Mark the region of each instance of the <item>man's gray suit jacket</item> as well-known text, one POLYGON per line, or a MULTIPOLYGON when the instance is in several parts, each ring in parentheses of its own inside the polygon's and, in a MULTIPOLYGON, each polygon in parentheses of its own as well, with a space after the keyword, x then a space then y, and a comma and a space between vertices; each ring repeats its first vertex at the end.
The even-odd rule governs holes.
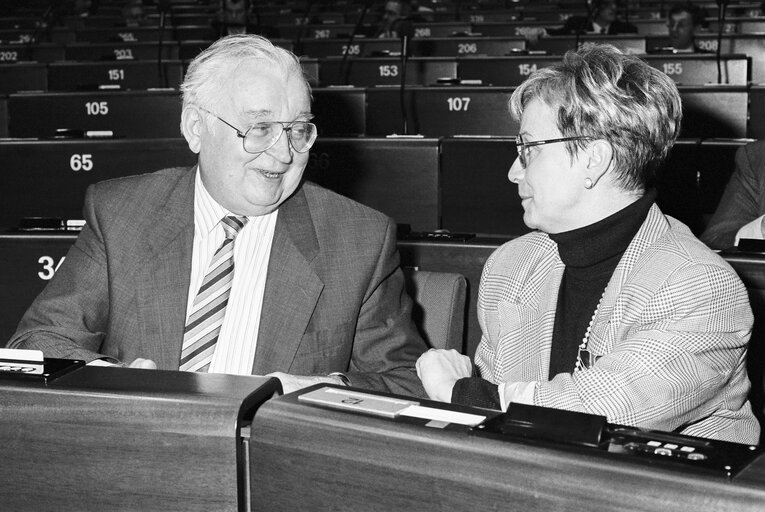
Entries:
MULTIPOLYGON (((353 385, 404 394, 424 395, 413 366, 425 346, 411 319, 411 299, 406 295, 396 247, 395 226, 387 216, 308 182, 280 206, 269 264, 253 371, 253 375, 279 371, 300 375, 323 375, 337 371, 346 373, 353 385)), ((83 210, 87 224, 54 277, 28 309, 8 347, 41 349, 47 357, 130 362, 138 357, 155 360, 159 369, 178 370, 189 284, 194 228, 193 213, 195 168, 172 168, 153 173, 102 182, 88 188, 83 210)))

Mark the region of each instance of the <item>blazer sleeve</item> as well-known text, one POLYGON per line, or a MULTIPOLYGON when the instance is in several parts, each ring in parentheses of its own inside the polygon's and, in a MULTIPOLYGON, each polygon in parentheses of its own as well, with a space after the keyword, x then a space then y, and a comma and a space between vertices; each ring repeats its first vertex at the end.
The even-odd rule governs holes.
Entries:
POLYGON ((765 213, 760 206, 764 192, 761 176, 765 171, 765 145, 748 145, 738 149, 735 156, 735 168, 716 210, 700 239, 710 247, 714 249, 725 249, 733 246, 735 241, 735 235, 740 228, 765 213))
POLYGON ((84 212, 86 224, 75 243, 70 249, 55 275, 25 313, 15 333, 7 344, 8 348, 35 349, 41 350, 46 357, 91 360, 104 357, 99 351, 105 336, 108 322, 109 302, 105 249, 94 207, 94 187, 89 187, 86 193, 84 212))
POLYGON ((731 269, 718 264, 688 264, 674 272, 652 293, 648 284, 639 288, 632 287, 620 306, 624 308, 623 321, 607 330, 615 339, 612 350, 602 355, 590 369, 570 374, 559 374, 550 381, 537 383, 534 404, 605 415, 610 422, 669 431, 680 429, 716 414, 730 420, 746 414, 749 383, 744 367, 753 318, 745 290, 731 269), (651 294, 646 302, 628 298, 642 293, 651 294))
POLYGON ((392 393, 425 397, 425 392, 415 370, 415 363, 426 347, 413 322, 411 314, 412 302, 404 288, 404 275, 399 265, 399 256, 396 244, 395 226, 389 218, 382 245, 359 312, 352 353, 350 368, 346 374, 353 385, 371 389, 386 390, 392 393))

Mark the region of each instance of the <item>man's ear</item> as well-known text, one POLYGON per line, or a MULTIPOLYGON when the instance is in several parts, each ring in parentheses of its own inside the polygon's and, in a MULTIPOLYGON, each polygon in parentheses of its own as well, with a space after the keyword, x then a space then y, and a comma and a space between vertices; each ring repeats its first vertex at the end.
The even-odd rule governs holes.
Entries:
POLYGON ((201 146, 201 140, 202 132, 205 128, 203 119, 200 111, 195 106, 188 106, 183 109, 181 119, 181 131, 188 144, 190 150, 195 153, 199 153, 201 146))
POLYGON ((587 150, 588 157, 587 172, 588 176, 592 181, 593 185, 597 183, 612 167, 613 155, 613 149, 610 143, 601 139, 591 141, 587 150))

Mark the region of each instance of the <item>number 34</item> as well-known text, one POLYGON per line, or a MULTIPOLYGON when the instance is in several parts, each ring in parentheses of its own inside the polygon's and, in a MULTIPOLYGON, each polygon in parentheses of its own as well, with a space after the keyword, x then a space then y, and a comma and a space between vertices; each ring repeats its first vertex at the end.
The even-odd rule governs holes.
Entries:
POLYGON ((56 264, 54 257, 48 256, 43 256, 38 259, 38 263, 42 264, 42 271, 38 272, 39 278, 43 280, 50 280, 63 262, 66 257, 61 257, 56 264))

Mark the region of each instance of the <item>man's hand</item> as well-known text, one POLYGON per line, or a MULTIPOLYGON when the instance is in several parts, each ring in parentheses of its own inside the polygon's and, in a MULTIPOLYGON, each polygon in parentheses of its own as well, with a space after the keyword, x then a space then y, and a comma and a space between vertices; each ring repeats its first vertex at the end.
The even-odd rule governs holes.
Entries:
POLYGON ((281 382, 284 394, 290 393, 315 384, 323 383, 344 385, 344 384, 341 378, 336 376, 303 376, 293 375, 282 372, 272 372, 265 376, 278 378, 281 382))
POLYGON ((424 388, 430 399, 450 403, 452 391, 456 381, 472 375, 472 364, 469 357, 462 355, 457 350, 430 349, 419 358, 416 364, 417 373, 422 382, 424 388))
POLYGON ((141 358, 137 358, 126 366, 128 368, 151 369, 157 369, 157 365, 153 360, 141 358))

